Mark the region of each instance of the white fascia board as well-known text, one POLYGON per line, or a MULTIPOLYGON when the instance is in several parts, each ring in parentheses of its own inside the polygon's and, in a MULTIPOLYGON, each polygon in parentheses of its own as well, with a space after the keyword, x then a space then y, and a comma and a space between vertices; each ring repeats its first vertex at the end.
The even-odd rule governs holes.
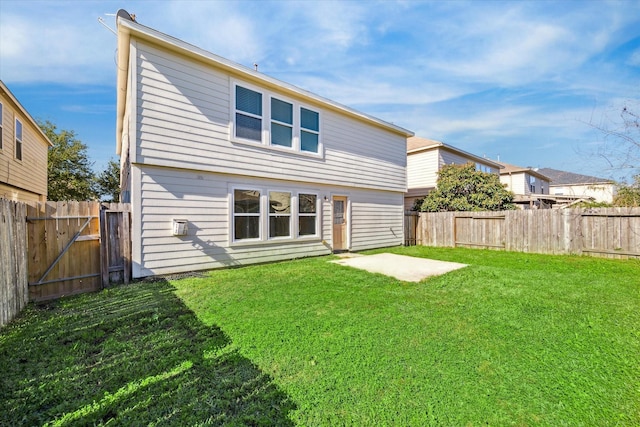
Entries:
MULTIPOLYGON (((123 50, 128 50, 129 40, 131 36, 145 40, 203 62, 216 66, 232 74, 268 87, 277 89, 293 96, 301 98, 313 103, 385 129, 406 138, 414 135, 414 133, 406 129, 356 110, 274 78, 214 54, 205 50, 163 33, 135 22, 119 18, 118 23, 118 55, 119 59, 118 66, 118 82, 122 81, 119 75, 127 70, 122 67, 123 50)), ((122 89, 119 83, 118 88, 118 101, 122 89)), ((118 102, 118 120, 120 120, 120 102, 118 102)))

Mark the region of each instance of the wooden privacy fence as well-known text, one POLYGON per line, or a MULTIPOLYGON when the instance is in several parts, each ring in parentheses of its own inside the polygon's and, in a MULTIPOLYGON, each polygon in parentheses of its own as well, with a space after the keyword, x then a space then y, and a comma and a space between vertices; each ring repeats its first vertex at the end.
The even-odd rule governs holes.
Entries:
POLYGON ((130 204, 103 204, 99 202, 46 202, 27 207, 28 271, 29 294, 30 300, 39 301, 57 298, 62 296, 98 290, 110 283, 123 281, 128 284, 130 276, 130 204))
POLYGON ((597 256, 617 258, 640 257, 640 208, 600 208, 596 209, 558 209, 522 210, 495 212, 461 212, 419 213, 415 237, 417 245, 453 247, 471 247, 501 249, 511 251, 556 254, 589 254, 597 256))
POLYGON ((27 249, 26 226, 26 204, 0 199, 0 327, 8 323, 24 308, 28 301, 27 260, 25 255, 27 249))

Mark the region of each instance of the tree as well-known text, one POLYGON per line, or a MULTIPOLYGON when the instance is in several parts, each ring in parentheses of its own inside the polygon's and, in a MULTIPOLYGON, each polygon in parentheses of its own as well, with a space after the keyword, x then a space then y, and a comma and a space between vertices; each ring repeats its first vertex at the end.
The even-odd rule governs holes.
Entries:
POLYGON ((634 183, 630 185, 621 185, 618 189, 613 201, 614 206, 635 207, 640 207, 640 175, 636 175, 634 178, 634 183))
POLYGON ((62 130, 58 131, 56 126, 49 121, 37 123, 53 144, 48 153, 48 199, 53 201, 70 200, 84 201, 98 199, 96 188, 95 176, 91 168, 93 163, 89 161, 87 153, 87 146, 77 139, 73 131, 62 130))
POLYGON ((515 209, 513 202, 514 197, 513 193, 507 190, 499 180, 499 176, 496 174, 477 171, 473 163, 462 165, 444 165, 438 174, 437 188, 426 196, 421 206, 421 211, 432 212, 455 211, 487 211, 510 210, 515 209))
POLYGON ((640 109, 640 102, 632 100, 627 100, 619 110, 618 117, 612 117, 604 115, 600 124, 591 122, 591 126, 604 134, 604 141, 597 151, 597 155, 605 159, 612 168, 619 170, 634 170, 640 173, 640 114, 636 112, 640 109))
POLYGON ((105 202, 118 202, 120 194, 120 164, 112 158, 108 163, 106 169, 99 174, 96 179, 96 188, 98 193, 105 202))

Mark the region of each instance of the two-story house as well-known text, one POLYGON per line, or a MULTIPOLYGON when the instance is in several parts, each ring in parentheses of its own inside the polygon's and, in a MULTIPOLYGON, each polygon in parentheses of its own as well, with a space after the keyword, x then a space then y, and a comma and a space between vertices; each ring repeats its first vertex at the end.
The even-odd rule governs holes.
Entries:
POLYGON ((406 188, 406 139, 412 132, 350 108, 221 57, 140 24, 123 11, 118 12, 117 153, 121 155, 123 200, 132 202, 132 249, 133 277, 230 266, 398 245, 403 243, 403 201, 406 188))
POLYGON ((480 157, 439 141, 415 136, 407 139, 407 184, 408 190, 405 196, 405 210, 411 210, 416 200, 424 197, 436 187, 439 170, 445 165, 474 163, 477 169, 484 172, 495 173, 499 172, 501 165, 486 158, 480 157))
POLYGON ((532 168, 526 167, 522 167, 502 162, 496 162, 503 166, 500 172, 500 180, 507 188, 515 194, 514 202, 519 207, 523 209, 532 208, 550 208, 555 201, 552 197, 548 197, 550 186, 550 178, 532 168))
POLYGON ((47 197, 47 163, 48 149, 52 144, 32 117, 0 79, 0 198, 23 202, 45 202, 47 197))

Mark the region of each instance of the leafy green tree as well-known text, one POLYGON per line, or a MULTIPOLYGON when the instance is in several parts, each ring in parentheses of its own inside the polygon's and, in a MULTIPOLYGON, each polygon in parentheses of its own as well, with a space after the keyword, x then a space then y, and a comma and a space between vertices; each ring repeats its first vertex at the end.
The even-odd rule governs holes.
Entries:
POLYGON ((421 211, 432 212, 455 211, 494 211, 515 209, 513 202, 514 196, 512 192, 508 191, 500 181, 498 175, 477 170, 472 162, 464 165, 444 165, 438 174, 437 188, 426 196, 421 206, 421 211))
POLYGON ((105 202, 118 202, 120 194, 120 164, 112 158, 108 163, 106 169, 99 174, 96 179, 97 192, 105 202))
POLYGON ((634 178, 634 183, 630 185, 621 185, 618 189, 617 193, 614 197, 613 203, 615 206, 634 207, 640 207, 640 175, 636 175, 634 178))
POLYGON ((73 200, 82 201, 98 199, 94 172, 87 153, 87 146, 78 139, 73 131, 63 130, 58 131, 57 127, 49 121, 39 122, 40 127, 53 144, 48 153, 48 199, 54 201, 73 200))

